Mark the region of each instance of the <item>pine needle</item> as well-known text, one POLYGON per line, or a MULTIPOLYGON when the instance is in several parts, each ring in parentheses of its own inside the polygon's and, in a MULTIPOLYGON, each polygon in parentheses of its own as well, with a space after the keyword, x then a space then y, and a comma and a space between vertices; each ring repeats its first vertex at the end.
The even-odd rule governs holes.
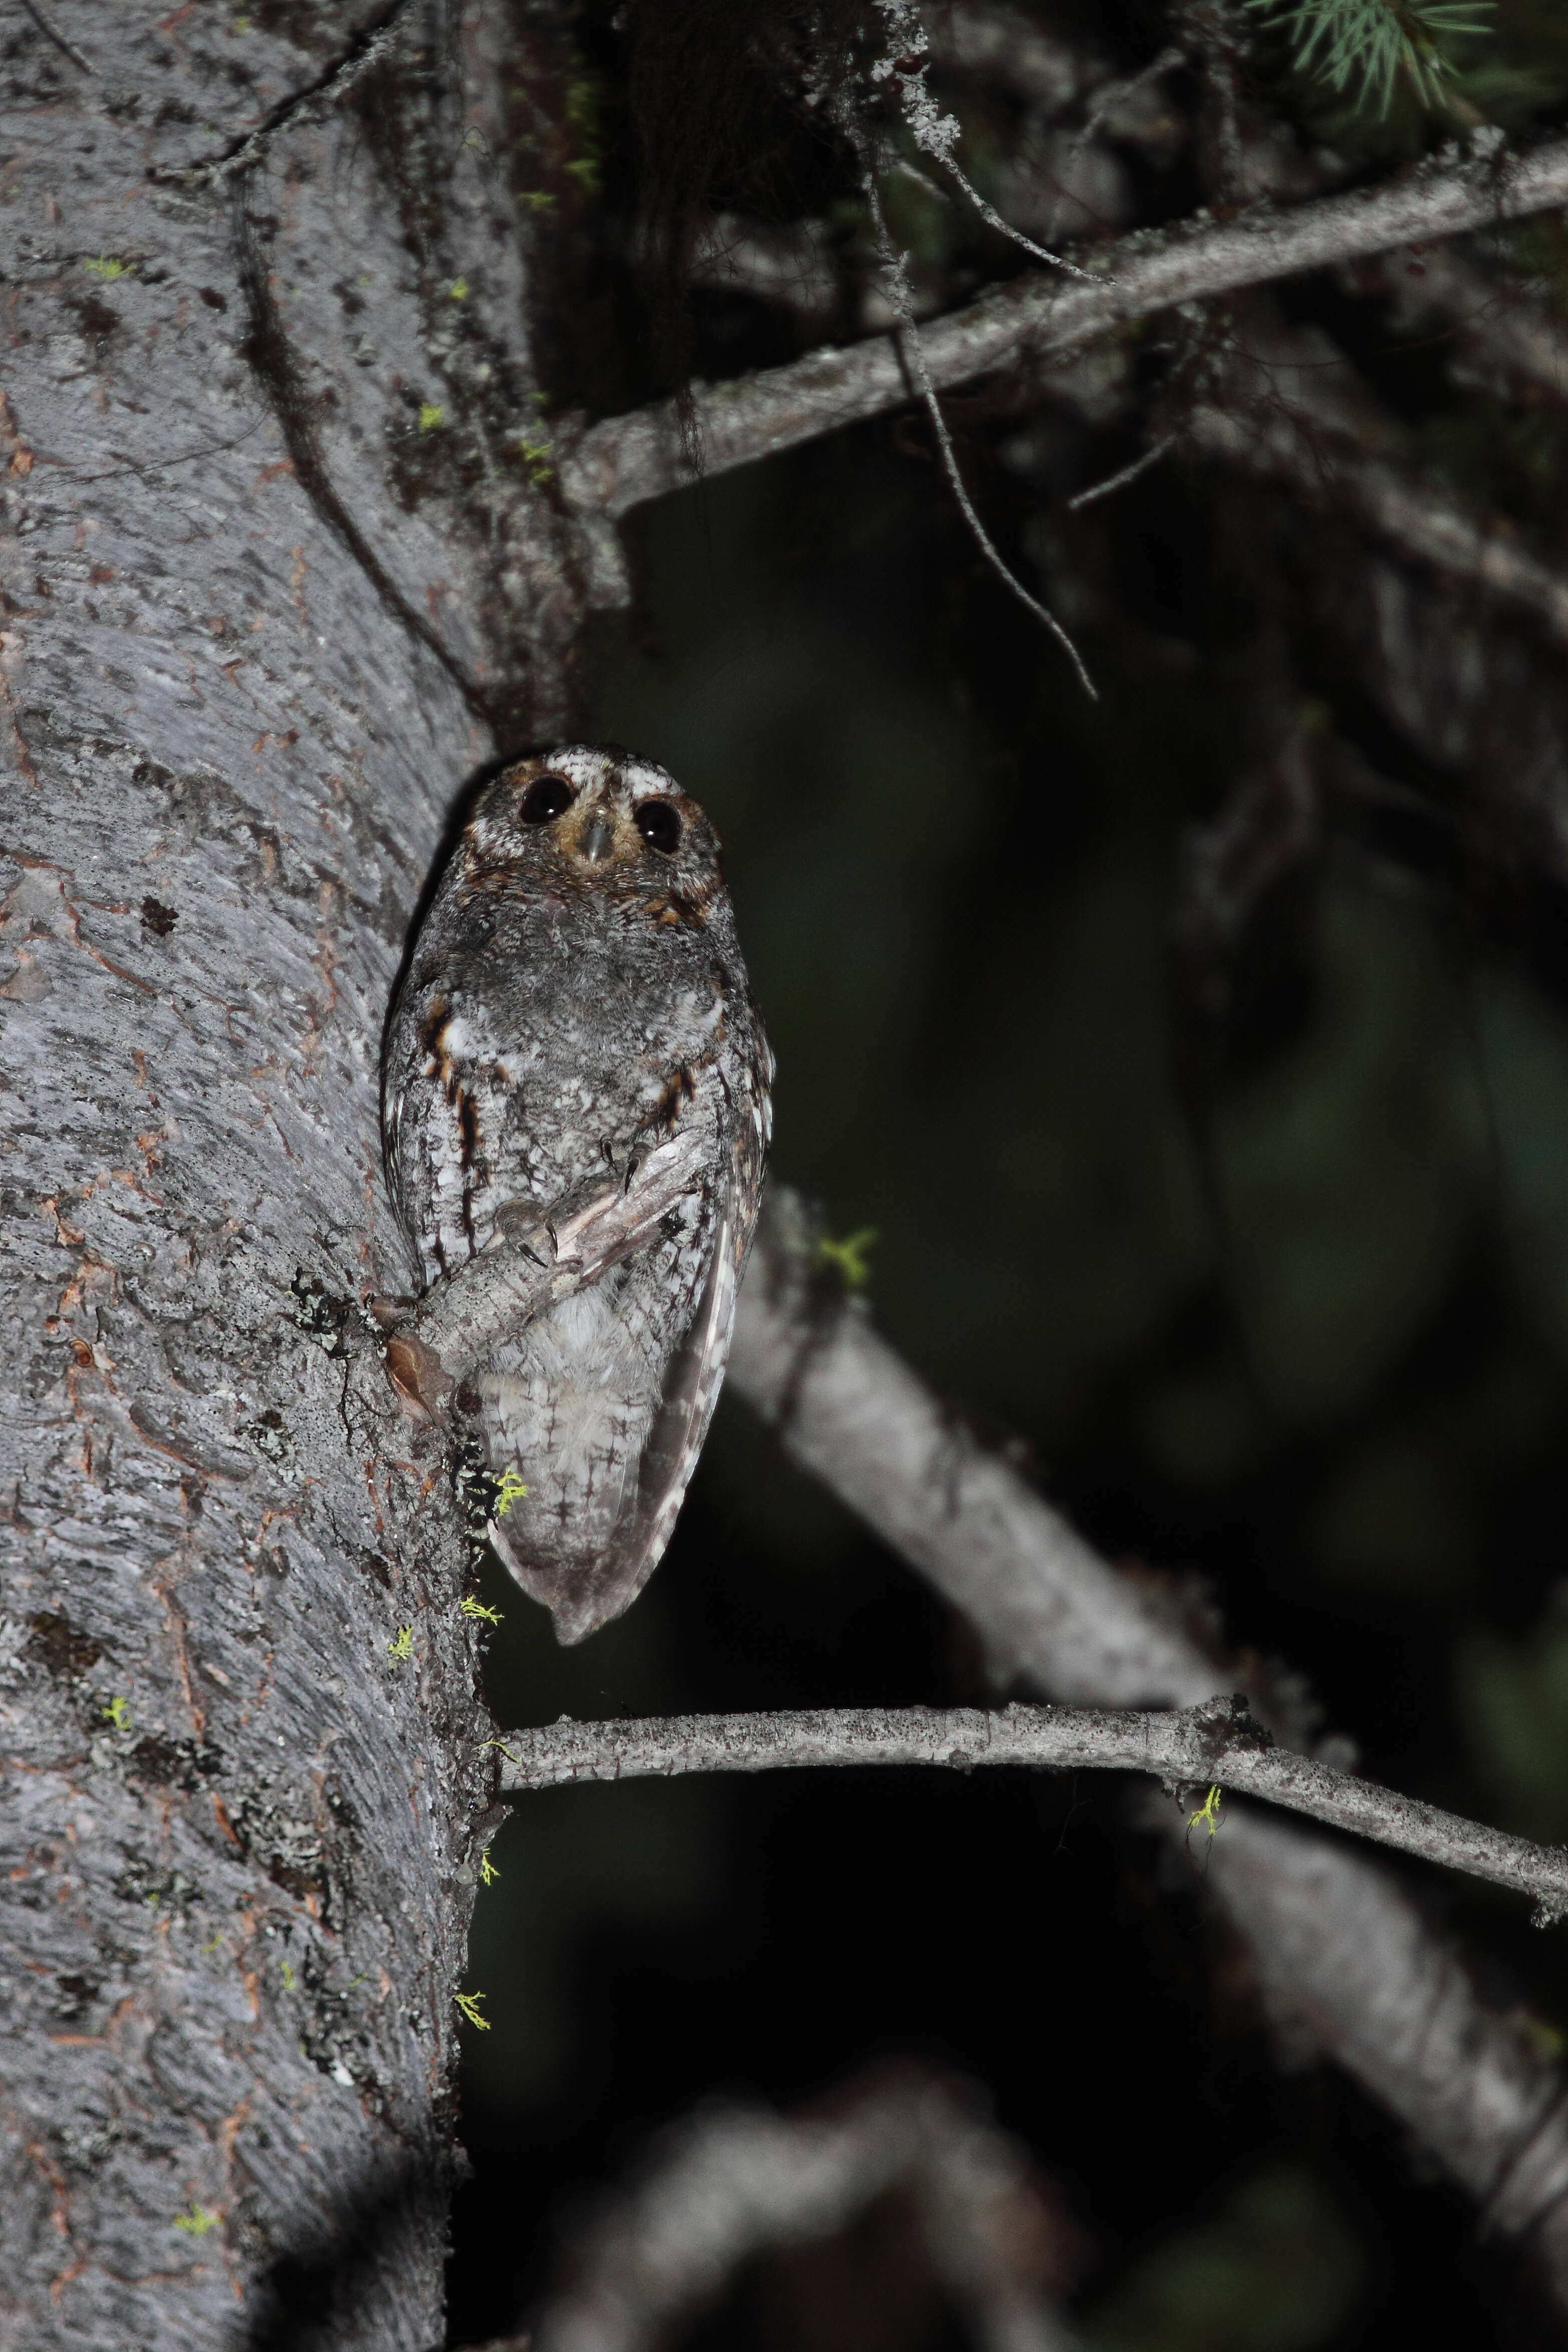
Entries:
POLYGON ((1397 84, 1403 76, 1423 105, 1438 110, 1447 103, 1447 88, 1458 70, 1441 45, 1447 38, 1481 36, 1489 31, 1493 0, 1246 0, 1247 6, 1263 13, 1291 37, 1295 67, 1384 118, 1389 110, 1397 84))

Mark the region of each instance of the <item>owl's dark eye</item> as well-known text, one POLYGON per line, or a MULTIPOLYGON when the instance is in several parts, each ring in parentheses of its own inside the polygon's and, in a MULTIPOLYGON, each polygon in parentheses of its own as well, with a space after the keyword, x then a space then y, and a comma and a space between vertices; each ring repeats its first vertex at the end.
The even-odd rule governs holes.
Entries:
POLYGON ((679 843, 681 835, 681 822, 678 812, 667 800, 653 798, 637 804, 634 812, 635 822, 641 836, 651 847, 666 855, 673 854, 679 843))
POLYGON ((523 823, 531 825, 542 824, 562 814, 574 803, 574 791, 565 779, 557 774, 548 773, 537 778, 531 783, 521 800, 519 814, 523 823))

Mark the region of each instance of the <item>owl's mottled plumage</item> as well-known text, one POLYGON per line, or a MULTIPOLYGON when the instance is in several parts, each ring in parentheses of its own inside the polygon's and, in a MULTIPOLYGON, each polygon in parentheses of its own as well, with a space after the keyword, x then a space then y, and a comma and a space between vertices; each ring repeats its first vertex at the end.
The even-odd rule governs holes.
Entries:
POLYGON ((428 1286, 478 1256, 512 1203, 550 1217, 590 1180, 617 1174, 676 1129, 700 1137, 700 1181, 661 1221, 655 1237, 593 1283, 498 1343, 472 1380, 493 1474, 512 1470, 528 1489, 490 1531, 518 1583, 552 1609, 560 1639, 575 1642, 628 1606, 662 1554, 704 1437, 725 1368, 737 1289, 755 1221, 770 1124, 771 1055, 748 988, 713 826, 662 767, 613 750, 574 746, 518 763, 483 790, 431 901, 389 1023, 383 1082, 388 1181, 428 1286))

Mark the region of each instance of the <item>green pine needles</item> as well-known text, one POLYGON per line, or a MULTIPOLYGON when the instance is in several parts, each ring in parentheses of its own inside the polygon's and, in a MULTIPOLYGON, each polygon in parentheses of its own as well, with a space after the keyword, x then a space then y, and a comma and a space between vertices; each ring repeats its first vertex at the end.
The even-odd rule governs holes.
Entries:
POLYGON ((1247 6, 1263 11, 1291 36, 1296 67, 1384 117, 1402 77, 1423 105, 1436 109, 1447 103, 1447 85, 1458 71, 1441 43, 1455 37, 1472 37, 1489 32, 1492 0, 1245 0, 1247 6))

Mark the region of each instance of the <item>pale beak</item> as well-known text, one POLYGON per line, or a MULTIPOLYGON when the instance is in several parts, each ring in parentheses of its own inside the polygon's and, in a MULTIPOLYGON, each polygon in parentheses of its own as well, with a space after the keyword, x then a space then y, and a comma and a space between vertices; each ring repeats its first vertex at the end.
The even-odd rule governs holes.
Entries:
POLYGON ((580 837, 579 853, 589 863, 602 862, 611 855, 615 845, 616 830, 614 819, 605 813, 598 813, 592 817, 580 837))

